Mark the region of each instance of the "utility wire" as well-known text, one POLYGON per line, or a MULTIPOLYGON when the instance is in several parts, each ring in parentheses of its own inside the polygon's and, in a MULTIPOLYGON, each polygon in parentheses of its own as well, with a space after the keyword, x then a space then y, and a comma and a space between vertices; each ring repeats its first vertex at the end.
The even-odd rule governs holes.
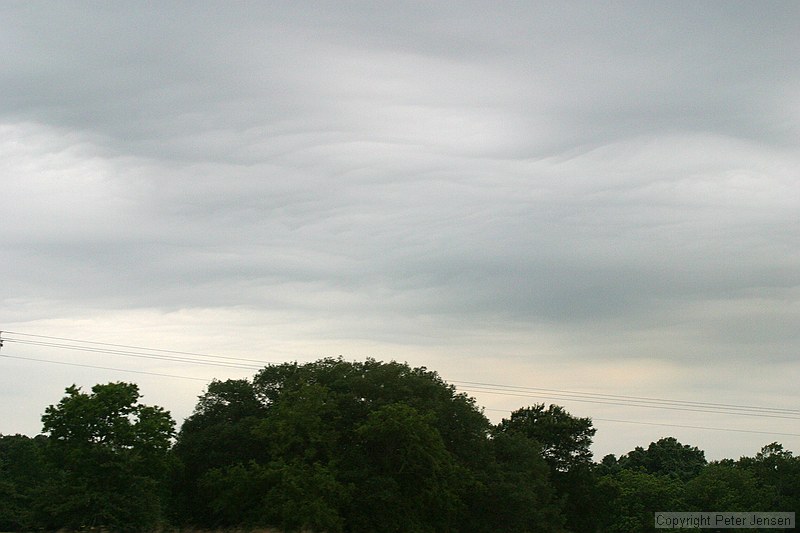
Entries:
MULTIPOLYGON (((151 348, 127 345, 67 338, 32 334, 9 331, 3 331, 2 333, 27 337, 32 337, 51 340, 66 341, 74 343, 104 346, 108 346, 116 348, 125 348, 139 351, 154 352, 216 359, 245 362, 257 363, 262 366, 270 362, 260 360, 201 353, 151 348)), ((4 339, 11 341, 13 339, 4 339)), ((21 342, 17 339, 16 342, 21 342)))
POLYGON ((23 345, 38 346, 85 352, 141 358, 201 365, 234 368, 241 368, 255 370, 262 368, 263 366, 230 363, 222 361, 200 360, 191 358, 147 353, 138 351, 129 351, 59 343, 29 340, 23 340, 6 338, 5 341, 9 343, 14 343, 23 345))
POLYGON ((779 412, 783 412, 791 414, 800 414, 800 409, 790 409, 766 407, 691 401, 656 398, 649 397, 629 396, 582 392, 565 390, 528 387, 487 383, 464 381, 457 381, 453 380, 448 382, 455 384, 461 384, 484 388, 510 390, 526 392, 542 392, 575 395, 582 397, 597 398, 619 400, 633 400, 645 403, 662 404, 672 404, 687 405, 703 407, 711 407, 723 409, 740 409, 758 411, 779 412))
MULTIPOLYGON (((796 433, 773 432, 763 431, 688 425, 673 424, 649 422, 626 420, 591 417, 592 422, 597 421, 665 427, 683 428, 716 431, 731 432, 780 436, 800 437, 800 434, 796 433)), ((12 359, 23 360, 62 365, 115 371, 164 377, 210 382, 205 378, 201 378, 171 374, 159 373, 82 364, 27 357, 4 354, 0 356, 12 359)), ((509 410, 490 408, 484 408, 484 411, 491 411, 508 413, 509 410)))
POLYGON ((124 369, 83 364, 27 357, 4 354, 0 354, 0 357, 12 359, 31 361, 54 364, 79 367, 115 371, 156 376, 201 381, 207 382, 211 381, 210 379, 162 373, 124 369))
POLYGON ((598 421, 633 424, 670 427, 696 429, 722 431, 757 434, 761 434, 783 436, 800 437, 800 433, 791 433, 773 432, 750 430, 711 427, 687 425, 671 424, 648 422, 634 421, 614 419, 596 418, 592 417, 592 421, 598 421))
POLYGON ((461 391, 476 393, 483 393, 508 396, 555 399, 595 404, 645 408, 704 413, 721 414, 740 416, 746 416, 764 418, 773 418, 793 420, 800 420, 798 416, 775 415, 766 413, 740 412, 723 410, 703 409, 662 405, 652 405, 618 401, 607 401, 562 395, 548 394, 541 394, 513 392, 507 392, 473 388, 465 388, 461 391))
MULTIPOLYGON (((748 430, 702 426, 672 424, 626 420, 591 417, 592 422, 598 421, 664 427, 685 428, 703 430, 767 435, 778 436, 800 437, 799 433, 770 432, 766 431, 748 430)), ((65 362, 3 354, 2 357, 13 359, 24 360, 46 363, 88 368, 107 370, 164 377, 201 381, 208 382, 208 379, 170 374, 141 371, 65 362)), ((489 408, 484 408, 484 411, 491 411, 508 413, 508 410, 489 408)))
MULTIPOLYGON (((465 381, 450 381, 453 385, 462 384, 458 388, 465 392, 574 401, 597 404, 673 410, 706 413, 796 420, 800 418, 792 415, 800 414, 800 410, 667 399, 606 394, 465 381)), ((270 363, 259 360, 182 351, 158 349, 50 336, 4 331, 2 334, 33 338, 35 339, 2 338, 3 341, 25 345, 158 360, 188 364, 252 370, 257 370, 270 363)), ((4 357, 48 363, 176 378, 208 381, 201 378, 122 369, 18 356, 10 356, 0 353, 0 357, 4 357)))
MULTIPOLYGON (((452 384, 466 384, 461 389, 468 392, 576 401, 587 403, 710 413, 773 418, 800 419, 800 410, 677 400, 669 399, 627 396, 582 392, 464 381, 453 381, 452 384)), ((99 342, 7 331, 6 334, 36 338, 29 339, 6 338, 6 342, 53 348, 166 361, 188 364, 257 370, 267 363, 259 360, 143 347, 99 342), (67 342, 51 342, 55 340, 67 342)))
MULTIPOLYGON (((598 421, 644 425, 653 426, 683 428, 718 431, 760 434, 780 436, 800 437, 800 433, 788 433, 750 430, 701 426, 661 423, 614 419, 599 418, 595 417, 590 417, 592 422, 598 421)), ((496 412, 509 413, 510 411, 506 409, 484 408, 484 411, 492 411, 496 412)))

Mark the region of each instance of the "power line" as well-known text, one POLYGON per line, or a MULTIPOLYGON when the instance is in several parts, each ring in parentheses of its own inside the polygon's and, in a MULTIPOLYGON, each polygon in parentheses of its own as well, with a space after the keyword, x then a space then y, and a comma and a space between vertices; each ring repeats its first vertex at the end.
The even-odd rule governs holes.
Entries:
MULTIPOLYGON (((123 348, 141 351, 180 355, 245 362, 258 363, 262 365, 270 363, 261 360, 202 353, 152 348, 128 345, 76 339, 50 336, 32 334, 9 331, 3 331, 2 333, 27 337, 32 337, 51 340, 66 341, 74 343, 103 346, 107 346, 117 348, 123 348)), ((4 339, 13 342, 13 339, 4 339)), ((15 341, 20 343, 20 340, 15 341)), ((34 341, 28 341, 29 343, 34 341)))
MULTIPOLYGON (((468 392, 574 401, 597 404, 719 414, 800 420, 800 410, 677 400, 669 399, 604 394, 552 389, 463 381, 453 381, 454 384, 467 384, 461 389, 468 392)), ((34 339, 5 338, 7 342, 35 346, 130 357, 159 360, 187 364, 256 370, 260 369, 267 362, 259 360, 182 351, 158 349, 136 346, 14 332, 5 332, 16 336, 33 337, 34 339), (259 363, 258 367, 251 363, 259 363), (65 342, 52 342, 56 340, 65 342)))
POLYGON ((616 399, 640 401, 644 403, 664 404, 681 404, 704 407, 727 408, 759 411, 782 412, 793 414, 800 414, 800 410, 769 407, 752 406, 731 404, 703 402, 634 396, 616 395, 600 393, 592 393, 566 390, 529 387, 487 383, 464 381, 451 380, 450 383, 458 384, 462 384, 493 389, 501 389, 518 390, 524 392, 541 392, 576 395, 583 397, 594 397, 606 399, 616 399))
POLYGON ((694 429, 709 430, 733 432, 783 436, 800 437, 800 434, 796 433, 769 432, 763 431, 737 429, 700 426, 658 423, 614 419, 596 418, 592 417, 593 421, 597 420, 598 421, 622 423, 669 427, 694 429))
POLYGON ((89 346, 75 345, 31 340, 13 339, 7 338, 5 342, 25 345, 47 347, 60 349, 122 356, 185 363, 208 366, 213 366, 229 368, 237 368, 255 370, 262 368, 262 366, 239 364, 222 361, 201 360, 184 357, 156 354, 139 351, 130 351, 100 348, 89 346))
MULTIPOLYGON (((653 426, 682 428, 706 430, 746 433, 771 435, 778 436, 783 436, 800 437, 799 433, 788 433, 738 429, 688 425, 660 423, 661 422, 649 422, 626 420, 591 417, 592 422, 599 421, 653 426)), ((484 408, 484 411, 489 411, 509 413, 508 409, 484 408)))
MULTIPOLYGON (((768 407, 678 400, 672 399, 617 395, 585 392, 466 381, 452 381, 449 383, 467 385, 460 390, 467 392, 573 401, 597 404, 675 410, 693 412, 796 420, 800 418, 791 415, 800 414, 800 410, 768 407)), ((178 363, 252 370, 259 369, 270 362, 260 360, 181 351, 160 349, 59 337, 5 331, 1 333, 34 339, 4 338, 0 340, 22 345, 37 346, 112 355, 167 361, 178 363), (259 364, 239 364, 235 362, 259 364)), ((202 378, 75 363, 1 354, 0 357, 64 365, 191 380, 210 381, 202 378)), ((596 418, 600 420, 663 426, 790 436, 800 435, 789 433, 765 432, 696 426, 685 426, 596 418)))
POLYGON ((99 366, 76 363, 35 358, 2 354, 0 357, 12 359, 32 361, 46 363, 70 366, 96 369, 107 370, 163 377, 202 381, 207 382, 212 381, 205 378, 201 378, 162 373, 142 371, 99 366))
POLYGON ((609 401, 602 399, 594 399, 586 397, 578 397, 562 394, 529 393, 517 392, 510 392, 503 390, 496 390, 485 388, 470 387, 461 389, 466 392, 491 394, 508 396, 542 398, 546 398, 572 401, 595 404, 670 410, 690 412, 706 413, 769 418, 773 418, 793 420, 800 420, 800 416, 788 416, 784 414, 769 414, 765 412, 736 411, 705 408, 695 408, 694 406, 682 407, 675 405, 660 405, 642 404, 634 402, 618 401, 609 401))
MULTIPOLYGON (((172 378, 209 382, 207 378, 201 378, 171 374, 142 371, 66 362, 4 354, 0 356, 5 358, 38 362, 78 367, 122 372, 172 378)), ((774 432, 713 427, 648 422, 590 417, 592 421, 600 421, 664 427, 684 428, 693 429, 718 431, 768 435, 777 436, 783 436, 800 437, 800 434, 794 433, 774 432)), ((508 413, 509 410, 490 408, 484 408, 484 411, 491 411, 508 413)))

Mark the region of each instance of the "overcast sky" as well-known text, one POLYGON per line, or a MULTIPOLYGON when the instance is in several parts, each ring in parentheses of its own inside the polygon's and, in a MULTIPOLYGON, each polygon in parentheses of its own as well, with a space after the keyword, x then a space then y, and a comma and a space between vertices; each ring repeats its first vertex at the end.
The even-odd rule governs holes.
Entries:
MULTIPOLYGON (((345 359, 393 359, 436 370, 447 380, 800 410, 800 5, 796 2, 392 2, 248 2, 3 2, 0 11, 0 330, 278 362, 342 355, 345 359)), ((0 433, 37 434, 44 407, 61 399, 65 387, 120 380, 139 382, 146 403, 162 405, 182 421, 209 379, 252 376, 248 371, 6 342, 0 355, 175 375, 190 380, 0 357, 0 433)), ((564 404, 574 415, 595 418, 595 455, 620 454, 668 435, 705 450, 709 458, 751 456, 773 440, 800 454, 800 415, 769 411, 757 417, 582 401, 474 392, 494 422, 515 408, 539 402, 564 404)))

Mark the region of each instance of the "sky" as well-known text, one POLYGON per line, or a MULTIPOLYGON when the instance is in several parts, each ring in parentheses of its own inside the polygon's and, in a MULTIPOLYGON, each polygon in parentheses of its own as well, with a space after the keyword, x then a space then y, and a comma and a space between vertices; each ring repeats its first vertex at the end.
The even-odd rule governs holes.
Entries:
POLYGON ((0 434, 41 432, 40 415, 71 386, 121 381, 138 382, 146 404, 162 405, 181 423, 210 379, 251 377, 259 365, 333 357, 392 360, 429 368, 474 397, 493 422, 526 405, 553 402, 595 422, 594 458, 623 453, 669 435, 704 450, 708 459, 751 455, 774 440, 800 454, 800 31, 800 4, 793 2, 177 2, 22 2, 0 5, 0 331, 0 434), (87 341, 199 354, 185 358, 255 366, 237 368, 125 355, 87 341), (631 397, 673 400, 646 407, 631 397))

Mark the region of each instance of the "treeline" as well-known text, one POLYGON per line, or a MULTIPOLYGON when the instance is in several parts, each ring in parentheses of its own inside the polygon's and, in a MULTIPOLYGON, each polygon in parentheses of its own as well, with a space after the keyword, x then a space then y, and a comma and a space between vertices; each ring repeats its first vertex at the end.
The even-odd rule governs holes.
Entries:
POLYGON ((617 458, 610 455, 595 463, 589 449, 595 432, 590 419, 572 416, 561 407, 536 405, 520 409, 493 426, 471 398, 444 382, 435 372, 394 362, 325 360, 304 364, 290 363, 265 367, 250 380, 213 381, 179 431, 166 410, 140 404, 138 386, 128 383, 97 384, 89 393, 71 386, 58 404, 45 409, 42 436, 0 436, 0 531, 104 529, 114 531, 147 531, 182 528, 217 529, 272 527, 287 531, 342 532, 654 532, 654 511, 800 511, 800 459, 774 442, 751 457, 707 463, 703 451, 667 437, 617 458))

